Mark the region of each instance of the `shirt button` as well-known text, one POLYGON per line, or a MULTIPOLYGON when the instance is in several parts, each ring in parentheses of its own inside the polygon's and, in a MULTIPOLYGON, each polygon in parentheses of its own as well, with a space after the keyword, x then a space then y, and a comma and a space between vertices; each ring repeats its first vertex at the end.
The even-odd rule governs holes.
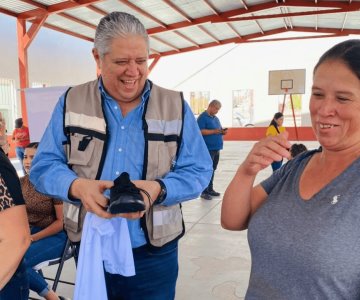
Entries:
POLYGON ((118 175, 121 173, 118 171, 116 171, 115 174, 118 175))
POLYGON ((119 108, 117 106, 113 106, 115 107, 113 108, 117 110, 119 108))
POLYGON ((125 129, 125 126, 121 126, 121 129, 125 129))
POLYGON ((122 148, 119 148, 118 151, 121 152, 122 152, 122 148))

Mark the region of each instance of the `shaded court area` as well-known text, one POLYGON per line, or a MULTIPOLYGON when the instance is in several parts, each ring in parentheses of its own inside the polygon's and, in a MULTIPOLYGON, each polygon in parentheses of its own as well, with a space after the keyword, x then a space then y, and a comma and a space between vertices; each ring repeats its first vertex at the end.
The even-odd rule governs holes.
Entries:
MULTIPOLYGON (((233 232, 222 229, 220 223, 221 202, 223 193, 236 171, 239 164, 243 161, 255 142, 243 141, 225 141, 214 181, 214 189, 221 193, 221 197, 216 197, 212 200, 196 199, 183 204, 183 212, 186 225, 186 234, 179 242, 179 276, 177 285, 176 300, 227 300, 244 299, 248 283, 251 262, 247 239, 247 231, 233 232)), ((61 279, 74 283, 76 270, 73 258, 65 262, 61 279)), ((59 283, 57 291, 59 295, 72 298, 73 286, 59 283)), ((272 174, 271 166, 259 173, 256 183, 272 174)), ((57 266, 52 266, 44 269, 45 275, 54 277, 57 266)), ((309 149, 318 148, 318 142, 303 142, 309 149)))

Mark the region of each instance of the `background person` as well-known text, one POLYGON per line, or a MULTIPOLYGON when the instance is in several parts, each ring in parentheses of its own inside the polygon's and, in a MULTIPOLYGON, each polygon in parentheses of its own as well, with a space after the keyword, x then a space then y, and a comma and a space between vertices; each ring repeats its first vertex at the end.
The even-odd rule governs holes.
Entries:
MULTIPOLYGON (((276 112, 274 116, 269 125, 266 132, 266 136, 276 136, 285 131, 286 130, 285 127, 281 126, 283 125, 284 118, 283 113, 279 112, 276 112)), ((271 164, 272 170, 275 171, 281 167, 282 165, 283 159, 282 159, 278 161, 273 161, 271 164)))
POLYGON ((360 220, 358 214, 360 210, 360 187, 358 174, 360 165, 360 40, 348 40, 334 46, 322 55, 314 69, 312 91, 309 106, 312 126, 321 147, 315 150, 304 152, 288 162, 278 171, 261 183, 253 187, 256 175, 273 161, 284 157, 289 158, 287 132, 274 137, 270 136, 256 143, 245 160, 239 167, 235 176, 226 190, 222 204, 221 221, 223 227, 232 230, 242 230, 248 227, 248 238, 251 254, 252 267, 246 299, 360 299, 360 261, 359 250, 360 220))
POLYGON ((300 143, 295 143, 293 144, 292 144, 289 150, 291 157, 291 159, 295 158, 299 154, 308 150, 306 146, 304 144, 300 143))
POLYGON ((0 279, 0 300, 7 300, 13 299, 22 300, 27 300, 29 293, 29 285, 23 260, 23 256, 30 244, 30 238, 27 217, 23 197, 21 192, 20 183, 16 171, 2 150, 0 150, 0 187, 1 191, 0 198, 0 279))
MULTIPOLYGON (((23 160, 25 148, 30 142, 29 130, 28 127, 23 124, 23 122, 22 118, 19 118, 15 120, 15 128, 13 131, 12 136, 12 140, 15 141, 15 148, 16 154, 18 158, 20 161, 21 166, 23 166, 23 160)), ((25 170, 23 169, 24 174, 25 174, 25 170)))
POLYGON ((211 179, 206 189, 202 192, 201 197, 207 200, 211 200, 213 196, 220 196, 220 193, 215 191, 213 187, 213 182, 214 176, 220 157, 220 152, 223 148, 223 137, 227 132, 227 128, 223 129, 219 120, 216 115, 221 108, 221 102, 217 100, 212 100, 209 104, 207 110, 200 114, 197 120, 201 133, 202 134, 212 160, 212 165, 213 171, 211 179))
MULTIPOLYGON (((96 80, 72 88, 60 98, 39 146, 29 178, 40 192, 68 201, 81 202, 88 212, 102 218, 112 218, 119 215, 112 215, 105 210, 109 202, 103 193, 113 186, 113 180, 123 172, 127 172, 134 184, 148 192, 150 198, 145 196, 146 211, 119 214, 127 219, 136 272, 135 276, 125 277, 118 271, 111 273, 106 264, 104 274, 82 274, 86 276, 105 276, 108 299, 165 300, 174 299, 176 282, 178 274, 178 240, 184 233, 183 221, 179 203, 198 197, 211 178, 211 160, 190 107, 182 98, 181 93, 161 88, 147 79, 148 71, 149 38, 145 28, 138 19, 129 14, 121 12, 113 12, 102 18, 96 30, 93 54, 102 75, 96 80)), ((110 257, 121 260, 117 253, 111 253, 110 257)), ((86 244, 86 240, 81 239, 81 248, 86 244)), ((104 226, 106 220, 101 220, 104 226)), ((79 264, 82 258, 80 253, 79 264)))
POLYGON ((61 257, 66 243, 66 235, 63 229, 63 202, 39 193, 35 189, 29 179, 29 174, 32 162, 37 150, 38 144, 36 141, 27 145, 24 155, 23 165, 26 175, 20 179, 21 187, 26 207, 31 233, 31 244, 25 255, 25 259, 26 263, 30 289, 34 291, 47 300, 56 300, 60 298, 53 292, 42 275, 32 268, 41 262, 61 257))

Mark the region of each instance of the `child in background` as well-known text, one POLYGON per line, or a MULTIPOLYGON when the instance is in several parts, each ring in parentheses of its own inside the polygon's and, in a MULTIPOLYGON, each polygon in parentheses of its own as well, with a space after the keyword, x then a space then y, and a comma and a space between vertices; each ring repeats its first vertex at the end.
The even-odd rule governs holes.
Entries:
POLYGON ((304 144, 300 143, 294 143, 296 144, 292 144, 292 146, 290 148, 291 159, 295 158, 298 155, 303 152, 308 150, 306 146, 304 144))

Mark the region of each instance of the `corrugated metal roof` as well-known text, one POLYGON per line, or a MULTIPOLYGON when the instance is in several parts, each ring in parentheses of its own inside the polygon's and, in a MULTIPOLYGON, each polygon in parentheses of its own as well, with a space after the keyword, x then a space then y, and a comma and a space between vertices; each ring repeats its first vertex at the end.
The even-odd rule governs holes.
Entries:
POLYGON ((294 33, 292 38, 327 37, 360 34, 360 0, 327 0, 321 1, 299 0, 145 0, 52 0, 0 0, 0 12, 32 22, 46 18, 43 26, 69 34, 90 41, 94 38, 96 25, 103 16, 112 11, 125 11, 134 15, 140 19, 150 34, 151 57, 170 55, 230 43, 242 43, 253 42, 260 39, 273 39, 273 35, 281 33, 294 33))

